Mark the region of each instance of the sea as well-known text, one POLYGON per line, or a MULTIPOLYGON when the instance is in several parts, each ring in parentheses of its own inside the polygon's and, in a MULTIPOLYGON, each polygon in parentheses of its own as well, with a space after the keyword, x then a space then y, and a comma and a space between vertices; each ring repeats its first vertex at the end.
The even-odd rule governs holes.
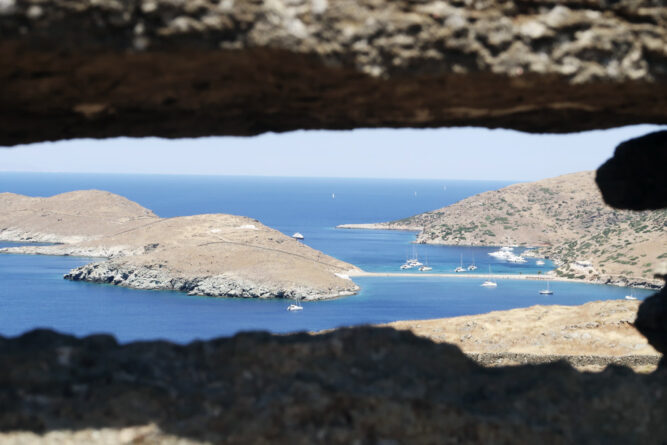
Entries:
MULTIPOLYGON (((584 283, 551 282, 552 295, 540 295, 544 281, 500 279, 496 288, 480 287, 484 279, 434 277, 425 272, 423 277, 358 277, 353 280, 362 288, 358 294, 329 301, 305 302, 301 312, 285 311, 290 301, 199 297, 177 292, 138 290, 108 285, 66 281, 62 276, 71 269, 90 262, 89 258, 63 256, 0 255, 0 336, 15 336, 36 328, 47 328, 79 336, 102 333, 112 334, 121 342, 162 339, 182 343, 256 330, 278 333, 322 330, 339 327, 476 314, 537 305, 576 305, 598 300, 623 299, 629 289, 584 283)), ((550 261, 539 267, 534 258, 523 264, 511 264, 487 255, 496 248, 485 247, 438 246, 415 244, 416 232, 336 229, 337 224, 366 223, 395 220, 442 207, 478 193, 503 187, 512 182, 490 181, 312 178, 38 173, 0 173, 0 191, 36 196, 48 196, 73 190, 98 189, 120 194, 152 210, 162 218, 207 213, 225 213, 249 216, 288 235, 303 233, 305 244, 370 272, 397 272, 408 256, 416 255, 434 269, 430 273, 451 272, 462 263, 464 267, 474 262, 479 269, 468 273, 529 274, 546 273, 554 267, 550 261)), ((649 295, 651 291, 634 290, 639 300, 649 295)), ((0 248, 18 244, 0 242, 0 248)))

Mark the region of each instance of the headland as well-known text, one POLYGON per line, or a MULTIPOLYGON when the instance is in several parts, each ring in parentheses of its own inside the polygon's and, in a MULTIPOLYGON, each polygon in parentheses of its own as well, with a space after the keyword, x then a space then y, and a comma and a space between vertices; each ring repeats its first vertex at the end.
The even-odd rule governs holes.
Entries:
POLYGON ((360 288, 349 279, 348 273, 358 270, 352 265, 332 258, 250 218, 223 214, 198 215, 172 218, 161 218, 139 205, 112 193, 90 190, 73 192, 46 198, 37 198, 5 193, 0 195, 0 203, 5 212, 0 217, 0 240, 26 242, 49 242, 58 244, 21 246, 0 249, 0 253, 84 256, 105 259, 74 269, 65 275, 65 279, 111 284, 141 289, 168 290, 187 292, 194 295, 258 298, 327 299, 353 294, 360 288))
POLYGON ((612 209, 604 203, 594 181, 594 172, 580 172, 528 183, 515 184, 498 190, 481 193, 442 208, 400 220, 370 224, 346 224, 337 227, 351 229, 410 230, 419 231, 415 242, 426 244, 475 246, 512 246, 533 247, 522 255, 551 259, 557 266, 555 276, 604 284, 657 288, 663 285, 662 281, 654 278, 654 274, 664 274, 667 270, 667 210, 659 210, 638 212, 612 209))

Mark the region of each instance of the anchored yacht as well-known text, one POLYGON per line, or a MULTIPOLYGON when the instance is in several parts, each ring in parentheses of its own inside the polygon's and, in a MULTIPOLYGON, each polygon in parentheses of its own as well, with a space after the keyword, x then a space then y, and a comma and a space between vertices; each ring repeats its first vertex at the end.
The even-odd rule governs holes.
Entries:
POLYGON ((291 304, 287 307, 287 311, 299 311, 303 310, 303 308, 301 304, 300 299, 298 296, 295 303, 291 304))
POLYGON ((547 288, 539 291, 539 294, 544 295, 552 295, 553 293, 554 292, 550 290, 549 285, 549 281, 547 281, 547 288))
MULTIPOLYGON (((491 279, 484 281, 481 285, 481 286, 486 287, 497 287, 497 282, 491 279)), ((489 275, 491 275, 491 268, 489 264, 489 275)))
POLYGON ((463 268, 462 263, 462 255, 461 253, 460 262, 460 266, 455 269, 455 272, 458 273, 462 272, 466 272, 466 269, 463 268))
POLYGON ((477 269, 477 266, 475 264, 474 254, 473 253, 472 260, 472 264, 467 267, 468 272, 469 271, 473 271, 477 269))

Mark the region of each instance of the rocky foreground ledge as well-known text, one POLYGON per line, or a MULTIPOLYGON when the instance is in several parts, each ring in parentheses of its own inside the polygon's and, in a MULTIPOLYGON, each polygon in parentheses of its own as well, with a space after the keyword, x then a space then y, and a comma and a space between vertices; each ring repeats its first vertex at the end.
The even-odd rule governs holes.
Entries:
POLYGON ((35 198, 11 194, 0 194, 0 205, 5 211, 0 217, 0 240, 17 241, 47 241, 60 243, 55 245, 33 245, 0 249, 0 253, 70 255, 108 259, 79 267, 65 275, 66 279, 110 284, 142 289, 183 291, 195 295, 220 297, 329 299, 352 294, 360 288, 347 275, 357 267, 321 253, 251 218, 221 214, 199 215, 171 218, 160 218, 147 209, 122 197, 106 192, 90 190, 66 193, 48 198, 35 198))
POLYGON ((655 370, 662 356, 634 326, 640 301, 608 300, 591 302, 579 306, 542 305, 469 316, 424 320, 400 321, 387 324, 395 329, 407 330, 436 342, 446 342, 458 346, 466 355, 487 366, 553 362, 560 359, 565 360, 580 370, 600 371, 610 364, 622 364, 640 372, 649 372, 655 370))
POLYGON ((465 356, 456 346, 435 343, 408 333, 386 328, 355 328, 319 335, 298 334, 285 336, 250 333, 183 346, 162 342, 145 342, 120 345, 111 337, 102 335, 79 339, 49 331, 34 331, 19 337, 0 339, 0 441, 43 440, 85 443, 90 438, 146 443, 187 441, 238 444, 258 443, 287 444, 389 443, 408 444, 459 443, 663 443, 667 438, 667 372, 639 375, 624 367, 612 366, 601 373, 580 373, 565 363, 486 369, 465 356))

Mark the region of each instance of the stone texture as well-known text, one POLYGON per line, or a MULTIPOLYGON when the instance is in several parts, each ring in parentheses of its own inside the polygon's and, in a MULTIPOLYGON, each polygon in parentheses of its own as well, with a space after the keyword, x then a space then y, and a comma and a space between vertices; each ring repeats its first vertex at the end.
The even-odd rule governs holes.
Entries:
POLYGON ((304 334, 282 336, 254 333, 182 346, 161 342, 146 342, 120 346, 109 336, 95 336, 79 339, 46 331, 35 331, 13 339, 0 338, 0 360, 13 366, 0 366, 0 429, 8 438, 16 431, 44 434, 60 431, 97 429, 123 431, 124 427, 155 424, 165 435, 230 444, 321 444, 548 443, 663 443, 667 438, 666 372, 638 375, 623 367, 612 366, 600 374, 578 373, 565 363, 490 369, 478 366, 453 346, 433 343, 404 332, 375 328, 357 328, 315 336, 304 334))
POLYGON ((638 123, 667 123, 667 8, 658 0, 605 2, 532 0, 519 2, 492 0, 461 1, 409 0, 281 0, 253 1, 87 0, 2 0, 0 10, 0 145, 77 137, 249 135, 267 131, 322 128, 478 126, 503 127, 536 132, 565 132, 638 123))

